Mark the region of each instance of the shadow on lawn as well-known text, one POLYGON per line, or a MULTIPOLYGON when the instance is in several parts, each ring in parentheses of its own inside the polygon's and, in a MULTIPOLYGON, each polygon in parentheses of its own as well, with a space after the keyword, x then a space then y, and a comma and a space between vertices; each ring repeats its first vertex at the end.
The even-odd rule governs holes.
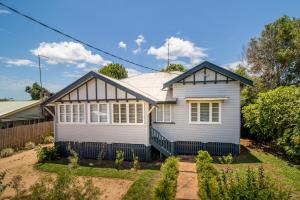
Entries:
POLYGON ((249 149, 243 145, 241 145, 240 148, 241 148, 241 152, 239 156, 234 157, 234 161, 233 164, 248 163, 261 163, 262 161, 258 159, 255 155, 253 155, 249 149))
MULTIPOLYGON (((116 168, 115 162, 110 160, 105 160, 101 161, 93 159, 81 159, 80 158, 79 163, 80 166, 98 168, 116 168)), ((141 169, 148 170, 160 170, 161 164, 163 163, 159 162, 151 162, 147 163, 145 162, 141 162, 141 169)), ((48 163, 52 163, 59 164, 68 165, 68 159, 64 157, 61 158, 56 160, 46 162, 48 163)), ((133 162, 125 161, 124 161, 123 165, 123 169, 131 169, 133 164, 131 163, 133 162)))

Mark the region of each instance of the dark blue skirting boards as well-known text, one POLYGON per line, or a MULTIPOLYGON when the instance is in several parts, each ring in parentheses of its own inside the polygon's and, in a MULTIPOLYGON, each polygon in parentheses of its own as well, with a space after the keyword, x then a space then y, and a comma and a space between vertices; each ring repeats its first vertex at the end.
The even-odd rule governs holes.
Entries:
POLYGON ((140 161, 150 161, 151 159, 151 148, 150 146, 146 146, 142 144, 124 144, 116 143, 110 144, 98 142, 82 142, 62 141, 58 141, 60 142, 55 142, 55 146, 57 146, 58 150, 59 153, 63 156, 68 156, 69 152, 67 148, 69 144, 71 148, 77 152, 80 158, 92 159, 96 159, 101 151, 102 156, 103 155, 104 155, 104 159, 113 160, 115 159, 116 153, 117 150, 121 150, 124 152, 125 160, 132 160, 133 156, 133 151, 136 156, 138 156, 140 161))
POLYGON ((240 151, 240 146, 239 144, 227 143, 223 143, 211 142, 205 143, 194 141, 176 141, 175 144, 175 150, 174 154, 186 154, 195 155, 197 154, 199 150, 203 150, 207 151, 212 155, 220 156, 221 155, 227 155, 231 153, 233 155, 239 155, 240 151))

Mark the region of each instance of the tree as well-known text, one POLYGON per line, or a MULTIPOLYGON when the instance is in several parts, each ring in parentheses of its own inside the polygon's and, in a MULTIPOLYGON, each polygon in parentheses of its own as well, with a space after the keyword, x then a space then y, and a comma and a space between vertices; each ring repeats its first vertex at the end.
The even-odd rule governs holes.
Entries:
POLYGON ((50 93, 47 89, 43 87, 43 89, 38 83, 34 82, 32 86, 26 86, 25 91, 26 92, 30 94, 31 95, 31 99, 34 100, 38 100, 42 97, 45 96, 49 96, 50 94, 50 93))
POLYGON ((243 86, 243 88, 241 92, 241 103, 242 107, 247 105, 251 103, 253 103, 254 100, 260 92, 264 92, 268 90, 265 88, 261 78, 257 76, 251 75, 250 76, 250 72, 249 67, 247 67, 241 64, 240 64, 235 68, 237 69, 231 71, 235 72, 235 73, 252 80, 253 82, 253 86, 243 86))
POLYGON ((110 63, 105 66, 102 67, 98 72, 107 76, 117 79, 121 79, 126 78, 128 77, 128 73, 123 65, 116 63, 110 63))
POLYGON ((300 81, 300 19, 283 16, 274 22, 266 25, 259 38, 252 38, 246 51, 247 61, 251 67, 251 71, 261 77, 262 82, 267 89, 272 89, 278 86, 292 84, 296 83, 300 81))
POLYGON ((6 98, 0 98, 0 102, 3 101, 1 102, 6 101, 13 101, 13 98, 8 98, 4 97, 6 98))
POLYGON ((169 64, 171 65, 164 67, 166 68, 163 68, 159 71, 164 72, 178 71, 183 72, 187 71, 187 68, 180 64, 169 64))

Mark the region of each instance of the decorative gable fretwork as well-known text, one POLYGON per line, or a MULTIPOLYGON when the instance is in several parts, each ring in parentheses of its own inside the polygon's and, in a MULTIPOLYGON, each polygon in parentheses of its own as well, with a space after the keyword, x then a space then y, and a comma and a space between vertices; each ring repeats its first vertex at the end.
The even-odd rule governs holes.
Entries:
POLYGON ((137 100, 137 97, 131 94, 127 91, 122 90, 117 87, 97 78, 93 78, 73 89, 69 92, 64 95, 64 96, 57 100, 59 102, 80 101, 112 101, 127 100, 125 101, 132 100, 137 100))
POLYGON ((233 79, 223 75, 215 71, 211 70, 207 68, 204 68, 200 70, 185 78, 179 81, 179 83, 181 83, 185 84, 190 83, 194 84, 201 83, 205 84, 208 83, 214 83, 223 82, 227 83, 230 81, 234 81, 233 79))

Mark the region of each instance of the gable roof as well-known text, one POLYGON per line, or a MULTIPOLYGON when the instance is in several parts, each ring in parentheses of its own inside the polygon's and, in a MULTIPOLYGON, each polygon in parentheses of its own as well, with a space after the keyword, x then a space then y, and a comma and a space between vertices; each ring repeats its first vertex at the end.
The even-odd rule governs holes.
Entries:
POLYGON ((163 84, 168 81, 176 77, 181 74, 183 73, 181 72, 174 72, 170 73, 162 72, 155 72, 151 73, 146 73, 134 76, 124 79, 120 81, 125 82, 148 94, 150 94, 156 98, 158 102, 158 103, 163 102, 176 102, 176 98, 173 97, 171 91, 167 89, 163 89, 163 84))
POLYGON ((81 84, 85 82, 86 82, 92 78, 97 78, 114 86, 131 94, 135 96, 139 99, 144 100, 152 104, 156 104, 157 99, 154 97, 142 91, 141 91, 134 87, 124 82, 117 80, 96 72, 92 71, 91 71, 86 74, 77 80, 66 87, 47 99, 46 101, 41 104, 44 106, 58 99, 81 84))
POLYGON ((173 84, 178 82, 184 79, 202 69, 207 68, 218 73, 233 79, 239 81, 244 84, 252 86, 254 82, 246 78, 228 70, 224 68, 218 66, 207 61, 205 61, 200 64, 192 68, 186 72, 180 75, 165 83, 164 82, 163 88, 169 87, 173 84))
POLYGON ((39 100, 30 100, 28 101, 6 101, 0 102, 0 118, 2 118, 28 109, 40 104, 41 101, 39 100))

